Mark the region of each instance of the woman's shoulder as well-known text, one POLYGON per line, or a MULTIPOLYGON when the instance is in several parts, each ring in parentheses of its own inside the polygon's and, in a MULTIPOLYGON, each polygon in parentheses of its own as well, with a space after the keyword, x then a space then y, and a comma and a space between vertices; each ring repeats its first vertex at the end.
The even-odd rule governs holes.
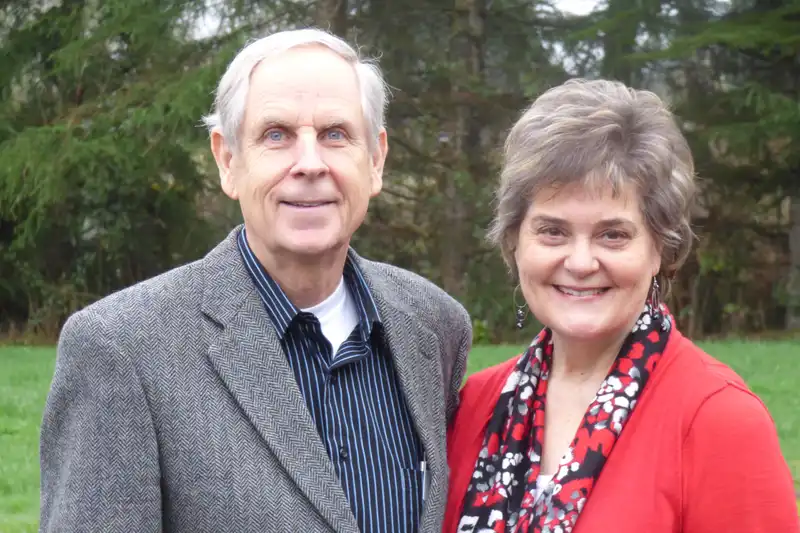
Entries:
POLYGON ((520 353, 502 362, 475 372, 468 376, 459 394, 459 408, 456 414, 456 418, 461 418, 465 413, 469 413, 470 418, 482 418, 484 414, 490 413, 489 406, 493 406, 520 357, 520 353))
MULTIPOLYGON (((705 396, 693 412, 682 441, 684 499, 686 503, 685 522, 694 531, 798 531, 794 486, 791 472, 783 455, 775 422, 764 402, 744 385, 734 380, 726 380, 724 385, 705 396)), ((721 370, 713 364, 708 373, 716 375, 721 370)), ((722 375, 729 374, 723 368, 722 375)))
POLYGON ((798 531, 792 477, 782 453, 775 423, 763 400, 750 389, 740 375, 729 366, 713 356, 713 348, 704 349, 678 333, 672 347, 667 349, 674 363, 668 365, 670 387, 664 389, 664 397, 684 413, 675 419, 681 422, 683 468, 684 522, 691 531, 798 531))
POLYGON ((683 383, 682 388, 699 395, 707 395, 728 386, 733 386, 744 390, 748 390, 744 379, 732 368, 683 335, 676 329, 665 353, 666 358, 672 360, 668 372, 683 383))
POLYGON ((462 390, 470 393, 473 391, 483 391, 488 387, 500 386, 507 380, 508 376, 512 373, 522 354, 518 353, 511 357, 501 362, 490 366, 471 374, 467 379, 462 390))
POLYGON ((732 368, 709 353, 704 349, 676 331, 676 342, 665 353, 672 361, 665 370, 665 386, 662 392, 668 392, 669 401, 685 410, 683 419, 686 424, 685 430, 688 431, 700 422, 700 426, 708 426, 710 420, 726 421, 734 417, 740 419, 743 414, 753 416, 752 420, 771 423, 769 412, 761 399, 749 387, 744 379, 732 368))

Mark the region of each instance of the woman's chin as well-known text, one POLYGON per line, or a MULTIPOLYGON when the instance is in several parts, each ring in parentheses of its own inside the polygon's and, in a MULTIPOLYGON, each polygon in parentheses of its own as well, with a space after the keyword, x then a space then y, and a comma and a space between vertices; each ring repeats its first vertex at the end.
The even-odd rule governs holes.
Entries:
POLYGON ((601 343, 604 341, 618 338, 621 335, 624 328, 618 327, 610 327, 610 325, 599 324, 595 321, 569 320, 571 321, 561 321, 550 328, 553 332, 553 335, 562 341, 573 342, 591 342, 601 343))

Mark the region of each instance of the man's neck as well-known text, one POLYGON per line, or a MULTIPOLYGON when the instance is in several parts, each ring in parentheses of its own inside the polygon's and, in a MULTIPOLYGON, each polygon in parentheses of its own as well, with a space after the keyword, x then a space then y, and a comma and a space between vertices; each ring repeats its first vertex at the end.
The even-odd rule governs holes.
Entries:
POLYGON ((343 246, 341 250, 331 251, 321 255, 300 257, 284 256, 279 257, 269 253, 256 242, 252 242, 248 237, 248 244, 259 262, 271 277, 281 288, 289 299, 297 308, 306 309, 317 305, 333 294, 341 280, 347 256, 348 245, 343 246))

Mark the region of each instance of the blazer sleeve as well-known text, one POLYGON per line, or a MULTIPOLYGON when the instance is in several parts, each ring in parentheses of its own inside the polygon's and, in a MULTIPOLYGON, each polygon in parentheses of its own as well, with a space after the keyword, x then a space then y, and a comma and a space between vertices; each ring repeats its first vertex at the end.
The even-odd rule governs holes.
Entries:
POLYGON ((470 317, 466 311, 462 308, 458 316, 460 320, 455 331, 461 332, 455 336, 455 355, 451 369, 449 382, 444 385, 448 387, 447 394, 446 419, 448 426, 459 404, 459 392, 463 383, 466 370, 467 361, 472 342, 472 329, 470 317))
POLYGON ((705 533, 714 532, 737 533, 800 533, 800 524, 791 473, 782 455, 775 426, 765 406, 754 394, 731 383, 704 401, 699 409, 687 435, 684 450, 684 533, 705 533))
POLYGON ((143 388, 132 363, 112 341, 113 336, 98 315, 85 310, 70 317, 62 330, 58 345, 55 370, 44 412, 40 437, 41 494, 40 532, 161 532, 160 470, 155 432, 143 388))

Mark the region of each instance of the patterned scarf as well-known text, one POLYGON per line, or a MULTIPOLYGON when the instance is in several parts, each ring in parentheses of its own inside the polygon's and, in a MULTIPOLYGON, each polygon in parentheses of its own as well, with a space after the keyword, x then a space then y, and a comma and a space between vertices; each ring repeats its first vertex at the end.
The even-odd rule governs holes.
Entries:
POLYGON ((551 332, 547 328, 541 331, 520 359, 504 387, 488 425, 483 443, 465 499, 457 532, 538 533, 571 532, 613 447, 649 378, 661 356, 672 328, 672 318, 663 304, 655 313, 646 305, 586 413, 576 435, 551 482, 535 497, 543 445, 545 402, 553 351, 551 332))

